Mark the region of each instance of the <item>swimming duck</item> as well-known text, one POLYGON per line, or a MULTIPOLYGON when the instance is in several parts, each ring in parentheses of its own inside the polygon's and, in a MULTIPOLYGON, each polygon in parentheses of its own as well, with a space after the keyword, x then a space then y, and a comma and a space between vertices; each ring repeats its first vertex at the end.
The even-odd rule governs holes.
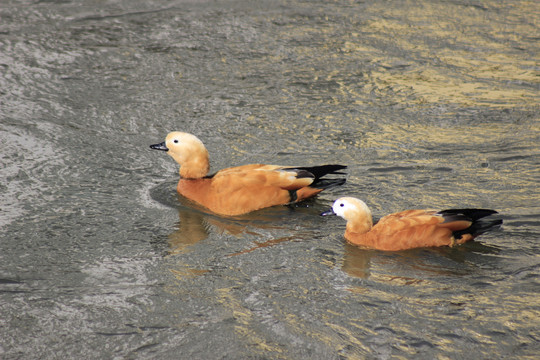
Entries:
POLYGON ((337 215, 347 220, 345 235, 346 240, 355 245, 382 250, 395 251, 423 247, 453 246, 464 243, 473 239, 477 236, 502 224, 502 219, 484 219, 498 212, 487 209, 454 209, 438 211, 434 210, 408 210, 388 215, 380 219, 374 227, 370 209, 363 201, 352 197, 343 197, 336 200, 330 210, 320 215, 337 215))
POLYGON ((345 178, 329 179, 322 179, 327 174, 344 174, 338 171, 347 168, 342 165, 327 165, 308 167, 292 167, 273 165, 253 164, 227 168, 219 171, 211 175, 207 175, 209 171, 209 157, 208 152, 201 140, 189 133, 176 131, 168 134, 164 142, 150 146, 151 149, 166 151, 180 166, 180 179, 177 186, 178 193, 218 214, 231 216, 244 214, 253 211, 268 207, 298 202, 316 195, 325 189, 344 184, 345 178))

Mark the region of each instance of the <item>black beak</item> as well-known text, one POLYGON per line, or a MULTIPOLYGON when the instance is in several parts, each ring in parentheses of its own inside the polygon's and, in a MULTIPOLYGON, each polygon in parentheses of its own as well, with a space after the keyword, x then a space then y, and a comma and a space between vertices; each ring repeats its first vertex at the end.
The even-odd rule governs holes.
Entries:
POLYGON ((166 147, 165 142, 162 142, 162 143, 150 145, 150 148, 156 150, 168 151, 169 149, 166 147))
POLYGON ((329 210, 324 212, 320 214, 322 216, 335 215, 334 211, 331 209, 329 210))

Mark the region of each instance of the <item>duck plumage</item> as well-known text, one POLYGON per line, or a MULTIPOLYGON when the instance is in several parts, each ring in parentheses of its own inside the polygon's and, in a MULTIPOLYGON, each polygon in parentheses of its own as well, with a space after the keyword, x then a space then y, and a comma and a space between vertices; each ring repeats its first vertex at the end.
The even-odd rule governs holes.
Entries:
POLYGON ((453 209, 440 211, 436 210, 408 210, 384 216, 373 226, 371 211, 363 201, 352 197, 344 197, 336 200, 333 205, 331 210, 323 213, 322 215, 334 214, 342 217, 347 220, 345 235, 346 240, 355 245, 382 250, 393 251, 424 247, 454 246, 471 240, 485 232, 501 225, 502 219, 485 219, 491 215, 497 214, 495 210, 483 209, 453 209))
POLYGON ((207 175, 210 167, 208 153, 204 145, 196 136, 179 131, 168 133, 165 142, 149 146, 153 149, 166 151, 180 166, 180 179, 177 186, 178 193, 218 214, 231 216, 243 214, 270 206, 281 205, 297 202, 314 196, 326 189, 346 183, 344 178, 325 179, 324 176, 330 174, 342 174, 339 170, 346 169, 344 165, 327 165, 308 167, 291 167, 274 165, 254 164, 240 166, 223 169, 211 175, 207 175))

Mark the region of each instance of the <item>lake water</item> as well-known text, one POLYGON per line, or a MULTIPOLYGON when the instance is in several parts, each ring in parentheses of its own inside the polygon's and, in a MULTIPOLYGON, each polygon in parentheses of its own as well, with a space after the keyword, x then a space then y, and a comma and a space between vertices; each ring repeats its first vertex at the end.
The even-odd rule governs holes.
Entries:
POLYGON ((393 358, 448 359, 537 358, 540 351, 540 143, 539 134, 540 6, 535 1, 249 1, 8 0, 0 3, 0 359, 388 359, 393 358), (275 207, 236 218, 222 218, 189 206, 175 191, 179 168, 169 156, 148 148, 174 129, 197 134, 210 150, 212 172, 230 166, 251 163, 293 165, 348 164, 347 184, 296 206, 275 207), (391 212, 412 208, 486 207, 500 211, 505 226, 461 247, 393 252, 368 251, 344 243, 344 220, 318 216, 343 194, 363 198, 377 218, 391 212))

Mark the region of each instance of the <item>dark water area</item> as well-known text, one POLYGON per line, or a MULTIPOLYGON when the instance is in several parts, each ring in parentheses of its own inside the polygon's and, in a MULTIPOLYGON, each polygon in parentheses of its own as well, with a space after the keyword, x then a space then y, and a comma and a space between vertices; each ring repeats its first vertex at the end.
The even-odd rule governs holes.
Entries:
POLYGON ((533 1, 201 1, 7 1, 0 2, 0 359, 246 359, 379 359, 402 358, 441 359, 535 359, 540 352, 540 219, 539 171, 540 5, 533 1), (308 166, 335 162, 349 165, 347 183, 296 206, 275 207, 232 219, 215 216, 191 205, 174 192, 179 170, 171 158, 147 148, 173 130, 187 131, 200 137, 210 152, 212 172, 228 166, 255 163, 308 166), (377 218, 391 212, 412 208, 486 207, 500 211, 505 226, 461 247, 385 252, 357 248, 344 242, 344 220, 318 216, 343 194, 363 198, 377 218))

